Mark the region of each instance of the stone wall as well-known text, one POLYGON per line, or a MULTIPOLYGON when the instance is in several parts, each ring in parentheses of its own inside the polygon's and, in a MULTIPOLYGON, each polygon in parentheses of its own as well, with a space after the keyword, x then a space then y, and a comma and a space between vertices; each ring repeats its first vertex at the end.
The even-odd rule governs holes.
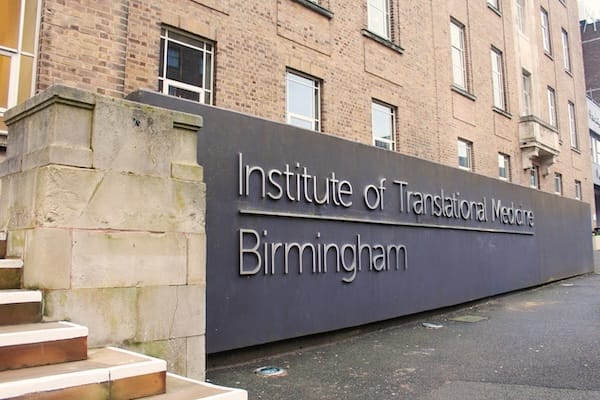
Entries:
POLYGON ((23 286, 44 289, 45 317, 51 320, 70 320, 90 327, 89 345, 93 346, 108 345, 123 346, 167 359, 171 371, 196 378, 204 378, 205 288, 205 192, 202 169, 196 162, 197 132, 202 122, 201 117, 164 110, 60 86, 53 87, 6 113, 9 136, 7 160, 1 164, 0 228, 8 234, 7 256, 24 258, 23 286))

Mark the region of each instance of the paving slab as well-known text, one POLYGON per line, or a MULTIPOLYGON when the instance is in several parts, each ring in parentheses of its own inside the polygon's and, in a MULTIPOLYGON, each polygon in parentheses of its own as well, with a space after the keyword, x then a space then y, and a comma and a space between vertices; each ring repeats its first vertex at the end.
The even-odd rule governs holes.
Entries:
POLYGON ((400 319, 372 327, 368 333, 344 336, 332 335, 318 345, 296 343, 285 352, 233 365, 208 368, 207 377, 214 384, 243 388, 249 391, 248 399, 320 400, 325 399, 416 399, 431 400, 476 399, 480 400, 513 399, 542 399, 559 400, 600 399, 600 275, 589 274, 534 288, 434 312, 400 319), (262 366, 274 366, 286 369, 287 374, 277 377, 261 377, 253 372, 262 366), (427 322, 442 325, 440 329, 431 329, 422 325, 427 322))

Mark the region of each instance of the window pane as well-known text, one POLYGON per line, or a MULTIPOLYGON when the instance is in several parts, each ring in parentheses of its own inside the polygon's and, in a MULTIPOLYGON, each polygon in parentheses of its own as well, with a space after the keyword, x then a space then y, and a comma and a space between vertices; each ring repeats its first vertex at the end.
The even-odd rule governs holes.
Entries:
POLYGON ((11 61, 11 57, 6 56, 0 54, 0 108, 8 108, 8 97, 10 77, 11 61))
POLYGON ((288 112, 306 117, 310 119, 314 119, 314 81, 292 74, 288 74, 287 89, 287 108, 288 112))
POLYGON ((556 110, 555 93, 553 89, 549 87, 547 88, 548 102, 548 120, 550 125, 552 126, 556 126, 557 121, 556 120, 556 110))
POLYGON ((26 0, 25 6, 24 25, 23 33, 22 50, 33 54, 35 49, 35 33, 37 25, 37 0, 26 0))
POLYGON ((501 109, 505 109, 504 89, 502 65, 502 55, 492 48, 491 53, 492 74, 493 94, 493 105, 501 109))
POLYGON ((538 168, 536 167, 532 167, 534 168, 530 169, 530 186, 533 188, 539 188, 538 181, 538 168))
POLYGON ((576 122, 575 107, 573 103, 569 102, 568 104, 569 122, 570 135, 571 145, 574 148, 578 148, 578 139, 577 135, 576 122))
POLYGON ((28 56, 22 56, 21 59, 18 94, 17 103, 20 103, 32 96, 31 89, 33 71, 33 58, 28 56))
POLYGON ((4 46, 13 49, 17 49, 18 45, 18 39, 20 15, 20 1, 16 0, 3 0, 2 2, 0 16, 0 46, 4 46))
POLYGON ((167 78, 182 82, 202 88, 203 86, 203 52, 171 42, 169 42, 167 52, 167 78))
POLYGON ((394 133, 394 109, 391 107, 376 103, 372 103, 372 132, 374 140, 374 144, 379 147, 391 150, 395 149, 394 140, 395 142, 394 133))
POLYGON ((458 162, 459 166, 465 169, 471 169, 471 148, 470 144, 464 141, 460 140, 458 142, 458 162))
POLYGON ((289 123, 292 125, 303 128, 311 130, 313 129, 313 125, 311 121, 309 121, 292 116, 290 116, 289 119, 289 123))
POLYGON ((466 88, 465 54, 464 49, 464 29, 460 26, 454 23, 451 23, 451 46, 453 70, 453 83, 462 88, 466 88))
POLYGON ((525 25, 524 16, 525 18, 524 11, 524 0, 516 0, 517 8, 517 24, 518 28, 521 33, 525 33, 525 25))
MULTIPOLYGON (((206 52, 205 57, 206 57, 205 62, 205 81, 204 88, 208 90, 212 90, 212 54, 206 52)), ((209 104, 211 103, 206 103, 209 104)))
POLYGON ((168 93, 169 95, 194 101, 199 102, 200 100, 200 93, 175 87, 170 85, 168 93))
POLYGON ((571 69, 570 54, 569 46, 568 35, 566 31, 562 30, 563 53, 564 63, 564 68, 568 71, 572 70, 571 69))
POLYGON ((388 4, 387 0, 369 0, 368 5, 368 26, 369 30, 385 38, 389 38, 389 24, 388 17, 389 13, 388 8, 388 4))
POLYGON ((544 49, 546 52, 551 53, 551 45, 549 29, 549 23, 548 14, 545 9, 541 9, 541 21, 542 37, 544 49))
POLYGON ((522 90, 523 104, 522 115, 531 115, 531 81, 530 76, 527 72, 523 71, 522 80, 522 90))

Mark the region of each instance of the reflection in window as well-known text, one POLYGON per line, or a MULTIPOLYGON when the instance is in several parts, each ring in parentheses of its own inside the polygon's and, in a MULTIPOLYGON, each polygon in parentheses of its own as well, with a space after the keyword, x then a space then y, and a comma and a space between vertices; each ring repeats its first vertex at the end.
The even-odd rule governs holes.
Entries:
POLYGON ((320 130, 320 81, 311 77, 288 71, 286 77, 286 117, 287 123, 296 126, 307 129, 318 131, 320 130))
POLYGON ((372 124, 373 144, 378 147, 390 150, 395 150, 395 116, 396 112, 394 107, 377 102, 372 102, 372 124))
POLYGON ((460 139, 459 138, 457 142, 458 148, 458 164, 459 168, 467 170, 472 170, 472 146, 470 142, 460 139))
POLYGON ((194 101, 207 104, 212 104, 212 97, 214 46, 212 42, 163 28, 161 32, 160 55, 161 55, 159 75, 159 90, 164 93, 194 101))
POLYGON ((390 7, 389 0, 368 0, 368 30, 384 38, 389 40, 391 39, 390 20, 390 7))

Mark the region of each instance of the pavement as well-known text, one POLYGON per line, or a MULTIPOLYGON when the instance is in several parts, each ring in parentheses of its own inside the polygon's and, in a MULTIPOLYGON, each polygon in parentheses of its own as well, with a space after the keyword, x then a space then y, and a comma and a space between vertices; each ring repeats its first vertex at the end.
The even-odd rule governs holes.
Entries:
POLYGON ((255 351, 250 355, 242 353, 227 358, 228 362, 238 361, 235 365, 223 366, 224 361, 217 358, 207 372, 207 378, 212 383, 246 389, 249 393, 249 399, 288 400, 358 399, 491 400, 501 399, 600 400, 600 275, 592 273, 539 287, 490 298, 460 306, 400 319, 340 334, 326 335, 317 340, 293 343, 276 351, 255 351), (253 371, 262 366, 274 366, 287 370, 283 377, 261 377, 253 371), (260 357, 241 363, 242 357, 260 357))

